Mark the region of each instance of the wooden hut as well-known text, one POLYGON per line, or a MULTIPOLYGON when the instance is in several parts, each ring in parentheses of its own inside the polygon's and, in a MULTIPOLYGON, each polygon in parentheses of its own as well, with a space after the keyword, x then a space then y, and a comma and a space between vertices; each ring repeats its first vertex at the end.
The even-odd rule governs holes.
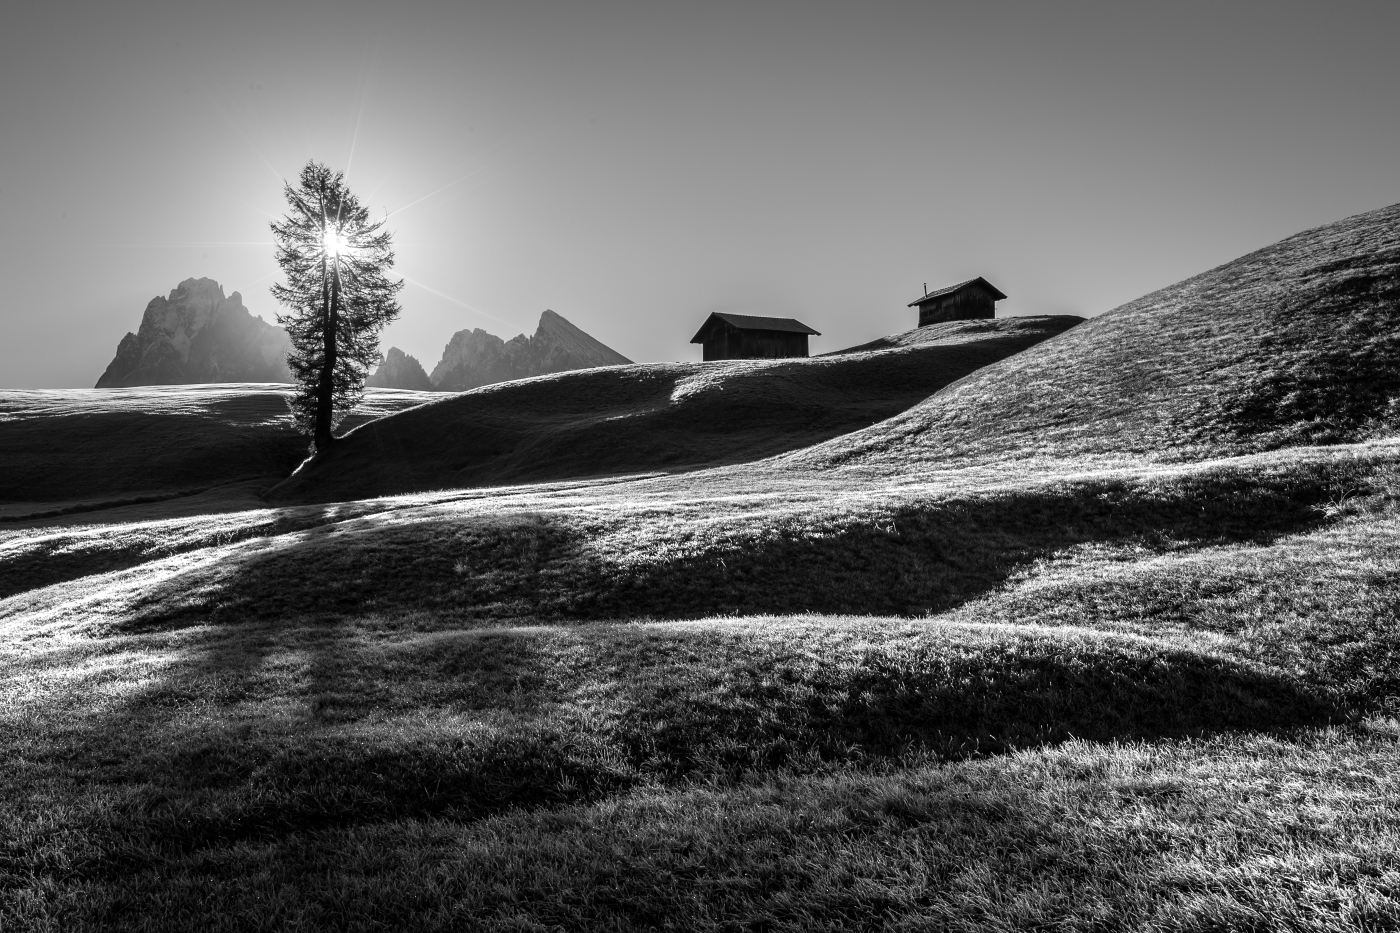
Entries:
POLYGON ((1006 295, 982 277, 973 279, 926 294, 907 306, 919 308, 918 326, 947 321, 995 318, 995 301, 1006 299, 1006 295))
POLYGON ((817 331, 794 319, 745 315, 715 312, 710 315, 690 342, 703 344, 703 361, 734 359, 808 357, 808 335, 820 335, 817 331))

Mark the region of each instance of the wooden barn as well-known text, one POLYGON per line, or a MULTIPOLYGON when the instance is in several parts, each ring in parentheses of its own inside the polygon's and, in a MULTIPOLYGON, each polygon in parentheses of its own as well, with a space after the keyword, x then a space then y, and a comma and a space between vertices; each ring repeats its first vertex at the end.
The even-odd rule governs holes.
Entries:
POLYGON ((703 360, 784 358, 808 356, 808 336, 820 333, 794 319, 767 317, 714 312, 710 315, 690 342, 703 344, 703 360))
POLYGON ((995 301, 1006 299, 1006 295, 982 277, 973 279, 926 294, 907 306, 919 308, 918 326, 947 321, 995 318, 995 301))

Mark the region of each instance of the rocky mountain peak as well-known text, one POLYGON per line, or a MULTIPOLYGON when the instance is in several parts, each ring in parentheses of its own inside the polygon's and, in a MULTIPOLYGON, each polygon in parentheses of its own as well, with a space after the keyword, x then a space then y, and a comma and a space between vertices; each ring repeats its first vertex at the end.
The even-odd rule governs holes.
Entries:
POLYGON ((552 310, 545 310, 542 314, 532 341, 534 352, 541 361, 541 373, 555 372, 599 366, 630 364, 632 361, 594 338, 552 310), (553 365, 552 360, 559 360, 558 369, 553 365))
POLYGON ((147 305, 137 332, 127 333, 120 342, 115 357, 97 383, 98 388, 221 382, 291 382, 285 357, 291 346, 285 330, 249 313, 237 291, 226 297, 220 283, 208 278, 190 278, 183 281, 165 298, 156 296, 147 305))
POLYGON ((414 357, 405 353, 397 347, 391 347, 376 370, 366 381, 367 386, 372 387, 426 391, 432 391, 434 387, 420 362, 414 357))
POLYGON ((460 331, 453 335, 431 376, 434 387, 443 391, 462 391, 480 386, 538 375, 604 366, 629 364, 633 362, 594 338, 551 309, 542 313, 534 336, 518 335, 508 342, 479 328, 460 331))

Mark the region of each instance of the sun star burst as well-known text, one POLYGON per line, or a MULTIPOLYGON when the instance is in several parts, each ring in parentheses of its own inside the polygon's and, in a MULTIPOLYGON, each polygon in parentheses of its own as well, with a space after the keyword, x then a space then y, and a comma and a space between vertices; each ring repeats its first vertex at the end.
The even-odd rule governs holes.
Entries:
POLYGON ((322 236, 323 245, 327 253, 339 255, 350 251, 351 246, 349 238, 334 228, 327 227, 322 236))

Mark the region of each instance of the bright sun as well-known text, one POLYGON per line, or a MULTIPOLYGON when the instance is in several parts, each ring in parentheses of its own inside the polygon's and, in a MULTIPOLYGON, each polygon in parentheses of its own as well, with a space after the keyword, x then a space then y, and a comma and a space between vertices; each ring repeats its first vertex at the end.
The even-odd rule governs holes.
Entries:
POLYGON ((323 235, 323 243, 327 252, 337 254, 347 252, 350 247, 349 239, 336 230, 327 228, 323 235))

